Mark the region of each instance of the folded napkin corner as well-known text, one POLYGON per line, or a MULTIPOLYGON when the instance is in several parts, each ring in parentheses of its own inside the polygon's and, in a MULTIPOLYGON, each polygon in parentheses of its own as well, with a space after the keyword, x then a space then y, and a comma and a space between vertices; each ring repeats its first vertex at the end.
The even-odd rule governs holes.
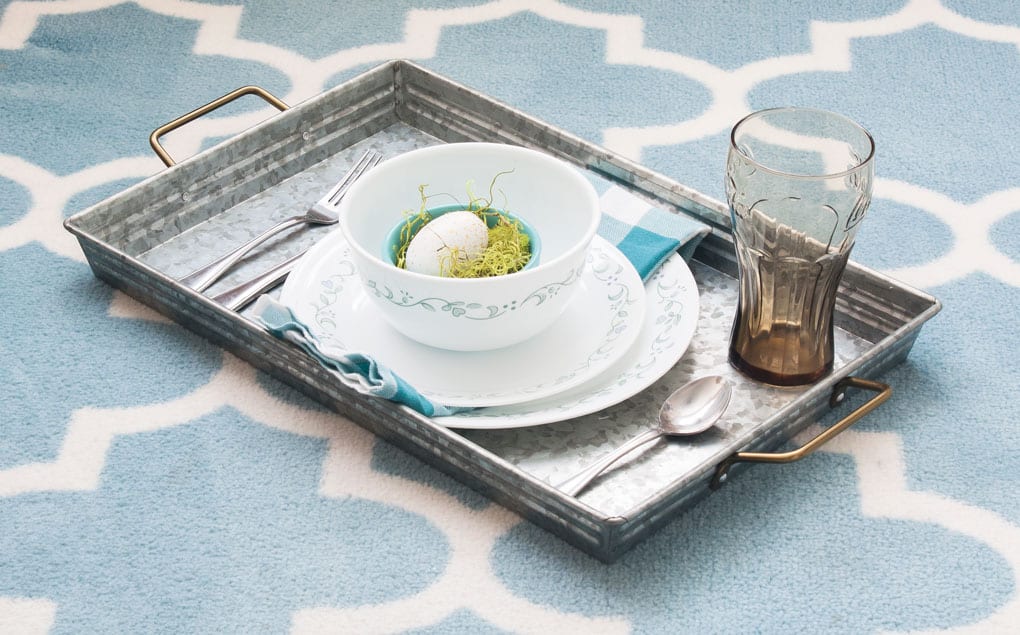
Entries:
POLYGON ((680 214, 672 213, 655 207, 620 187, 613 185, 600 198, 602 217, 598 231, 599 235, 615 245, 633 264, 643 280, 647 280, 667 258, 678 251, 685 260, 689 261, 700 242, 711 231, 708 226, 693 218, 680 214))
POLYGON ((355 353, 342 353, 331 350, 316 339, 303 323, 299 321, 290 309, 267 294, 263 294, 255 302, 251 310, 252 316, 274 336, 297 345, 331 371, 346 386, 364 394, 379 397, 405 405, 427 416, 447 416, 471 409, 454 407, 435 403, 421 394, 398 375, 366 355, 355 353))

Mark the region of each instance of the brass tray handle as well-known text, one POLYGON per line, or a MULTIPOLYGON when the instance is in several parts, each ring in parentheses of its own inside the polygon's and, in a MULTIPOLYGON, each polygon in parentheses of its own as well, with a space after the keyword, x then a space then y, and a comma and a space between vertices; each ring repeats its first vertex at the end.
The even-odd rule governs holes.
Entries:
POLYGON ((159 142, 160 137, 192 121, 245 95, 256 95, 281 111, 286 110, 289 106, 261 87, 249 85, 237 89, 159 127, 150 134, 149 141, 151 147, 168 168, 176 163, 159 142))
POLYGON ((717 466, 710 484, 712 490, 718 489, 726 481, 729 469, 734 463, 741 462, 774 463, 787 463, 799 460, 810 454, 817 449, 865 416, 890 397, 893 389, 888 385, 877 381, 853 377, 847 377, 835 385, 830 400, 830 407, 835 407, 844 401, 847 388, 853 387, 874 391, 878 393, 841 420, 823 431, 799 448, 791 451, 778 453, 738 452, 730 456, 717 466))

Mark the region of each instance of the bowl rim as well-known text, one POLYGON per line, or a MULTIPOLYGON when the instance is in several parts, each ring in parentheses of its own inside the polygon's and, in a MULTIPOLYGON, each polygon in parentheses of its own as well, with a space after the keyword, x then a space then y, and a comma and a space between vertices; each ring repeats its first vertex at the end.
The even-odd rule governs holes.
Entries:
POLYGON ((593 185, 572 165, 549 154, 527 147, 501 143, 467 141, 447 143, 416 149, 393 157, 380 164, 395 167, 414 159, 423 154, 438 154, 467 151, 476 151, 494 150, 511 154, 526 155, 563 171, 564 177, 578 185, 594 211, 588 225, 577 242, 558 256, 531 268, 518 271, 511 275, 480 278, 457 278, 429 275, 401 269, 366 248, 352 239, 349 227, 349 214, 345 213, 357 192, 371 182, 363 178, 355 182, 341 201, 338 209, 340 218, 339 225, 351 249, 363 259, 411 280, 461 286, 476 285, 490 285, 499 280, 512 280, 520 282, 528 278, 540 276, 564 262, 574 260, 579 252, 586 251, 597 232, 601 219, 601 212, 598 195, 593 185))

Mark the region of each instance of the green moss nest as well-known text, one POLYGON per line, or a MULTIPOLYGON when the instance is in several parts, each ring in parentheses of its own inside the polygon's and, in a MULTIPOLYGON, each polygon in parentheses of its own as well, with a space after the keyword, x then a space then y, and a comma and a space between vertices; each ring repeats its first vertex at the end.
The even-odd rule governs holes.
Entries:
MULTIPOLYGON (((488 246, 478 257, 468 260, 458 248, 451 248, 440 262, 441 275, 445 277, 464 278, 480 278, 507 275, 523 269, 531 259, 531 242, 521 223, 504 211, 493 207, 495 183, 499 176, 508 172, 499 172, 490 183, 488 198, 473 195, 471 182, 467 182, 468 203, 464 204, 462 210, 472 212, 488 226, 488 246)), ((406 255, 407 247, 418 231, 434 218, 428 208, 429 200, 437 196, 449 196, 459 203, 456 198, 448 194, 426 195, 427 185, 420 185, 421 206, 417 212, 407 211, 396 251, 395 265, 406 269, 406 255)))

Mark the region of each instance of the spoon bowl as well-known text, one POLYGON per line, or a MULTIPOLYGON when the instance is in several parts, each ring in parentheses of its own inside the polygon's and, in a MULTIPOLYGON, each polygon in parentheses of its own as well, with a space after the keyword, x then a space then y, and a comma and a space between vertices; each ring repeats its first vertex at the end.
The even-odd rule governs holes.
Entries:
POLYGON ((728 406, 732 392, 729 384, 722 376, 706 376, 693 381, 674 391, 663 403, 658 414, 658 426, 663 434, 679 436, 698 434, 712 427, 728 406))
POLYGON ((568 495, 575 496, 591 481, 615 463, 639 447, 647 445, 663 436, 687 436, 700 433, 711 427, 721 416, 728 406, 732 392, 730 385, 722 376, 705 376, 692 381, 673 392, 659 409, 657 428, 646 431, 605 455, 556 487, 568 495))

